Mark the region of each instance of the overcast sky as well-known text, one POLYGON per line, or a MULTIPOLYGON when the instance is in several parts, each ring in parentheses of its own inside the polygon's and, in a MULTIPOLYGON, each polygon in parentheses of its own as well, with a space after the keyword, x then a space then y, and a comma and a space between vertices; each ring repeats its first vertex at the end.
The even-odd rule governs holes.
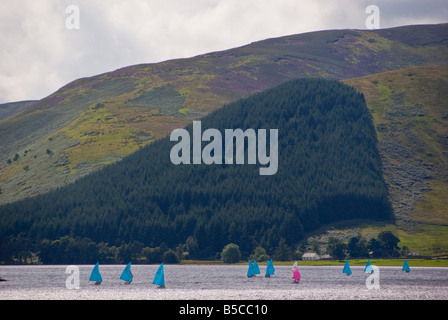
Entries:
POLYGON ((67 83, 79 78, 91 76, 134 64, 153 63, 175 58, 185 58, 208 52, 229 49, 263 39, 320 30, 349 28, 366 29, 366 6, 377 5, 380 11, 380 28, 417 24, 431 24, 448 22, 448 0, 341 0, 128 0, 1 0, 0 23, 0 103, 15 101, 40 99, 52 93, 67 83), (77 13, 67 9, 71 4, 79 8, 79 20, 74 20, 77 13), (79 21, 79 29, 71 29, 79 21))

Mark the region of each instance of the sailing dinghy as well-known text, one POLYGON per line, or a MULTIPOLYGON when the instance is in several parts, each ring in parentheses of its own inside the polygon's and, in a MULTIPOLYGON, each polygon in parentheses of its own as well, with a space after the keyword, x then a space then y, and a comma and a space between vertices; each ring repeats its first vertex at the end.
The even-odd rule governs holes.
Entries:
POLYGON ((407 259, 405 259, 402 269, 402 270, 408 272, 406 273, 410 272, 410 268, 408 264, 407 259))
POLYGON ((254 274, 260 274, 260 270, 256 260, 254 258, 254 274))
POLYGON ((269 277, 275 273, 275 268, 274 268, 272 259, 271 259, 267 261, 267 265, 265 277, 269 277))
POLYGON ((92 271, 90 276, 89 281, 95 281, 95 285, 98 285, 102 283, 102 279, 101 275, 99 271, 99 262, 97 262, 94 267, 92 271))
POLYGON ((366 264, 364 271, 364 272, 369 273, 373 273, 374 271, 371 265, 370 260, 371 259, 369 259, 366 264))
POLYGON ((248 260, 248 268, 247 277, 249 277, 250 278, 255 276, 255 268, 253 264, 252 264, 250 260, 248 260))
POLYGON ((297 267, 296 267, 293 272, 294 283, 299 283, 301 278, 300 272, 299 271, 297 267))
POLYGON ((294 272, 295 268, 297 268, 298 265, 296 260, 293 265, 293 270, 294 272))
POLYGON ((342 272, 348 275, 351 275, 352 273, 352 272, 349 265, 349 261, 348 258, 345 264, 342 272))
POLYGON ((163 262, 162 262, 157 271, 154 278, 153 283, 159 285, 158 289, 159 288, 165 288, 164 273, 163 266, 163 262))
POLYGON ((120 279, 125 281, 125 284, 130 284, 133 280, 133 276, 131 270, 131 263, 130 261, 123 271, 120 277, 120 279))

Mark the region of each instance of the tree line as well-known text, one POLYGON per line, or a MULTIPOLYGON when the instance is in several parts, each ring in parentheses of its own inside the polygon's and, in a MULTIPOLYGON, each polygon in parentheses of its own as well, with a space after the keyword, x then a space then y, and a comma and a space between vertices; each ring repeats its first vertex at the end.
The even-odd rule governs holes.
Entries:
POLYGON ((387 258, 398 257, 402 255, 406 256, 407 247, 400 248, 398 245, 400 239, 390 231, 383 231, 379 233, 377 238, 372 238, 368 240, 360 235, 355 236, 350 238, 347 243, 345 243, 333 237, 330 237, 327 246, 326 251, 335 259, 341 260, 347 258, 364 258, 369 257, 380 258, 378 257, 387 258))
MULTIPOLYGON (((47 239, 43 240, 39 247, 39 254, 37 258, 31 254, 31 250, 20 251, 15 254, 8 255, 8 250, 15 252, 14 247, 23 245, 21 238, 10 242, 8 247, 2 248, 2 262, 12 264, 70 264, 74 262, 81 264, 90 264, 100 261, 104 264, 122 264, 131 261, 135 264, 158 264, 162 262, 173 264, 182 262, 182 260, 194 258, 197 250, 197 243, 189 237, 185 244, 180 244, 175 248, 169 248, 163 243, 157 247, 145 247, 143 243, 136 241, 129 243, 123 243, 119 246, 112 246, 105 242, 96 243, 88 238, 74 238, 65 236, 53 241, 47 239)), ((360 235, 355 236, 350 238, 347 243, 330 236, 324 252, 329 254, 332 259, 341 260, 348 258, 393 258, 407 255, 407 247, 398 248, 399 238, 389 231, 383 231, 375 238, 367 239, 360 235)), ((225 263, 236 263, 247 259, 261 261, 266 261, 272 258, 278 261, 284 261, 299 260, 306 248, 294 248, 287 245, 282 237, 278 244, 272 252, 268 253, 264 247, 260 246, 255 247, 252 253, 247 256, 243 255, 238 245, 233 243, 226 244, 220 253, 216 253, 214 259, 223 261, 225 263)), ((322 253, 317 245, 313 245, 313 249, 318 255, 322 253)))

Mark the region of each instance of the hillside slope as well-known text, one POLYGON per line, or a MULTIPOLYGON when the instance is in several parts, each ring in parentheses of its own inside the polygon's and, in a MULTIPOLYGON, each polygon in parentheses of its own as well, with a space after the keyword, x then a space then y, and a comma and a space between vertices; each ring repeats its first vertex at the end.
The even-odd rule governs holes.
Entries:
POLYGON ((13 115, 21 110, 30 106, 36 102, 37 101, 23 101, 8 103, 0 104, 0 119, 2 119, 13 115))
POLYGON ((6 203, 51 190, 67 184, 88 173, 114 162, 159 138, 167 136, 174 128, 182 127, 231 101, 274 86, 293 78, 315 76, 336 79, 344 79, 413 66, 448 65, 448 24, 409 26, 383 30, 336 30, 316 32, 265 40, 235 49, 201 55, 193 58, 173 60, 154 64, 132 66, 89 78, 80 79, 68 84, 53 94, 10 116, 0 120, 1 149, 0 156, 0 203, 6 203))
MULTIPOLYGON (((412 251, 425 255, 439 255, 448 251, 448 201, 446 196, 448 192, 448 96, 446 92, 448 85, 448 67, 418 67, 380 73, 360 78, 345 80, 344 82, 355 87, 364 94, 368 108, 372 114, 378 137, 378 148, 381 155, 384 175, 388 188, 396 219, 395 225, 386 226, 386 229, 395 230, 402 241, 401 245, 406 245, 412 251)), ((378 230, 366 229, 366 233, 378 230)))

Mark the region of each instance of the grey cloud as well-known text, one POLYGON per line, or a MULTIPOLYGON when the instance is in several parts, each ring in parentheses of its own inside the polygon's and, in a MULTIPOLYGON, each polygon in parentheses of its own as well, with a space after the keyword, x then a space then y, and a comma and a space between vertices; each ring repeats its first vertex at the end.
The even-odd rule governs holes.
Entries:
POLYGON ((381 28, 418 23, 438 23, 446 21, 448 4, 443 1, 390 0, 368 1, 348 0, 336 1, 328 0, 314 1, 292 0, 197 0, 193 1, 177 0, 129 0, 125 1, 111 0, 41 0, 37 1, 7 0, 0 13, 0 33, 2 40, 0 51, 0 103, 3 102, 43 98, 67 83, 76 79, 102 73, 133 64, 159 62, 167 59, 188 57, 207 52, 227 49, 267 38, 326 29, 365 28, 365 8, 372 3, 381 7, 381 28), (71 4, 79 6, 81 22, 79 30, 66 30, 65 25, 65 8, 71 4))

